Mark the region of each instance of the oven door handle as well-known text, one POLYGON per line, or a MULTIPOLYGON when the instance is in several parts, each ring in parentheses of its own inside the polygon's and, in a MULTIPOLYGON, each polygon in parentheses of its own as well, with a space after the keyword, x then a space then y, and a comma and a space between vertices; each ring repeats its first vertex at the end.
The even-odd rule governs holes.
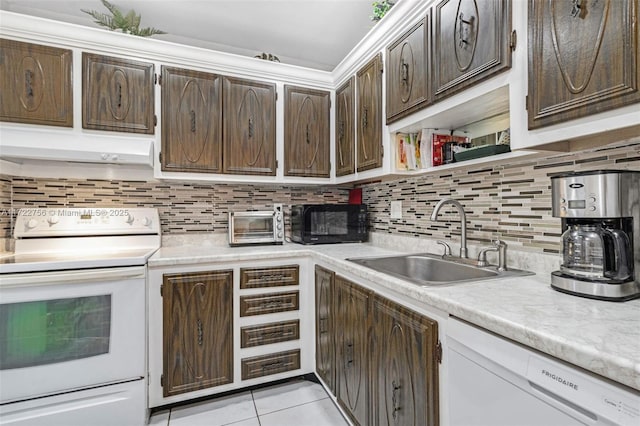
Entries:
POLYGON ((146 266, 135 266, 131 267, 108 268, 52 272, 20 273, 0 275, 0 287, 5 288, 12 287, 41 286, 71 283, 83 283, 121 280, 144 279, 146 276, 146 266))

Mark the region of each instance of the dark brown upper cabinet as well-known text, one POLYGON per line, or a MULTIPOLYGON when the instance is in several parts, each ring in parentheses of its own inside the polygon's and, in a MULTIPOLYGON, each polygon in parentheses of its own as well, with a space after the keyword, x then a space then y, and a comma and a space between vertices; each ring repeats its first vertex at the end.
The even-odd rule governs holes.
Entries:
POLYGON ((82 52, 83 63, 82 110, 83 128, 88 129, 148 134, 153 134, 155 125, 154 104, 154 64, 86 53, 82 52))
POLYGON ((72 127, 73 123, 72 70, 72 51, 70 50, 4 39, 0 39, 0 115, 0 120, 5 121, 22 123, 72 127))
POLYGON ((214 74, 162 66, 162 151, 161 162, 163 171, 200 172, 220 172, 222 161, 222 110, 221 77, 214 74))
POLYGON ((224 107, 223 135, 223 172, 227 173, 251 175, 267 175, 274 176, 276 172, 276 133, 275 129, 276 91, 275 84, 225 77, 223 81, 224 107))
POLYGON ((528 29, 529 42, 528 69, 528 128, 532 129, 566 121, 612 109, 640 101, 640 49, 638 39, 638 2, 634 0, 600 1, 585 1, 579 2, 556 2, 530 1, 528 29))
POLYGON ((284 176, 326 177, 330 177, 330 92, 300 87, 285 85, 284 89, 285 93, 284 106, 285 113, 284 122, 285 131, 284 140, 285 162, 284 176))
POLYGON ((357 127, 357 172, 381 167, 382 163, 382 73, 382 55, 378 54, 357 72, 357 100, 358 104, 357 127))
POLYGON ((430 16, 428 13, 425 18, 416 24, 391 44, 387 49, 386 78, 386 119, 388 124, 424 107, 430 102, 430 79, 429 58, 430 16))
POLYGON ((163 299, 163 396, 166 397, 233 382, 233 272, 229 270, 178 274, 164 274, 163 279, 162 295, 163 299))
POLYGON ((336 176, 342 176, 351 174, 355 172, 355 163, 354 152, 355 146, 354 139, 355 135, 354 122, 355 115, 354 102, 354 94, 355 78, 352 77, 336 91, 335 122, 335 157, 334 162, 336 166, 336 176))
POLYGON ((433 82, 432 87, 435 100, 446 97, 511 67, 511 0, 443 0, 433 8, 434 24, 432 65, 433 82))

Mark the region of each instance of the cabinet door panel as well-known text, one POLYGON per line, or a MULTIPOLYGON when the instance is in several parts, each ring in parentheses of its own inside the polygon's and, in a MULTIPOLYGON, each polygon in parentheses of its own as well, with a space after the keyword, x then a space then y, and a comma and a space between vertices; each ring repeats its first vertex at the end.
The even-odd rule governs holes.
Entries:
POLYGON ((300 325, 298 319, 293 321, 279 322, 243 327, 240 329, 241 341, 241 348, 271 344, 279 342, 294 340, 298 340, 300 336, 300 325))
POLYGON ((83 128, 90 129, 150 134, 154 134, 154 64, 92 54, 83 53, 83 84, 82 88, 83 100, 83 128))
POLYGON ((233 382, 233 285, 232 270, 201 273, 177 274, 163 275, 163 374, 164 380, 163 393, 165 397, 233 382))
POLYGON ((529 2, 529 82, 528 97, 529 129, 536 128, 590 115, 640 101, 640 74, 637 69, 640 56, 637 24, 638 2, 634 0, 613 1, 585 1, 574 8, 571 1, 539 2, 529 2))
POLYGON ((251 288, 277 287, 280 286, 297 286, 299 283, 299 265, 286 265, 288 266, 249 268, 240 268, 240 289, 251 288))
POLYGON ((241 376, 242 380, 247 380, 294 370, 300 369, 300 349, 288 351, 242 359, 241 364, 241 376))
POLYGON ((358 143, 357 156, 357 168, 358 172, 380 167, 382 163, 382 79, 382 64, 381 53, 363 67, 357 74, 358 110, 357 139, 358 143))
POLYGON ((72 51, 29 43, 0 39, 0 90, 2 94, 0 98, 0 120, 13 122, 73 127, 72 68, 72 51))
POLYGON ((430 31, 430 15, 420 21, 387 48, 386 95, 386 110, 387 124, 405 116, 427 105, 430 101, 430 90, 429 85, 430 77, 428 56, 430 51, 427 37, 430 31))
POLYGON ((162 67, 162 170, 171 171, 221 172, 222 141, 221 115, 222 99, 220 91, 220 77, 213 74, 167 67, 162 67))
POLYGON ((276 169, 275 107, 276 109, 275 84, 265 83, 226 77, 224 77, 224 105, 225 110, 224 125, 224 138, 223 161, 224 173, 230 173, 275 176, 276 169))
POLYGON ((438 424, 438 363, 436 357, 437 333, 437 322, 409 310, 391 301, 375 296, 372 304, 371 321, 372 327, 371 352, 373 356, 372 368, 370 370, 372 387, 371 392, 371 405, 374 425, 399 425, 434 426, 438 424), (375 348, 385 348, 382 351, 375 348))
POLYGON ((432 68, 434 81, 433 88, 435 98, 439 99, 448 96, 511 67, 510 35, 511 31, 511 0, 443 0, 434 7, 434 44, 432 68))
POLYGON ((299 309, 299 292, 295 291, 296 292, 260 294, 259 295, 243 296, 240 297, 240 316, 245 316, 260 315, 279 312, 294 311, 299 309))
POLYGON ((316 265, 315 270, 316 323, 316 372, 335 395, 335 373, 334 369, 335 355, 333 311, 332 306, 333 299, 334 273, 316 265))
POLYGON ((341 324, 336 329, 336 395, 339 403, 356 423, 362 425, 368 425, 368 395, 369 387, 368 366, 369 350, 367 337, 368 329, 368 313, 369 293, 341 277, 335 276, 335 287, 334 306, 336 310, 336 324, 341 324))
POLYGON ((355 172, 354 155, 354 120, 355 116, 354 103, 354 93, 355 79, 353 77, 336 91, 335 124, 335 152, 336 176, 344 176, 355 172))
POLYGON ((285 176, 329 177, 330 167, 329 146, 330 140, 329 131, 329 109, 330 93, 323 91, 285 85, 285 176))

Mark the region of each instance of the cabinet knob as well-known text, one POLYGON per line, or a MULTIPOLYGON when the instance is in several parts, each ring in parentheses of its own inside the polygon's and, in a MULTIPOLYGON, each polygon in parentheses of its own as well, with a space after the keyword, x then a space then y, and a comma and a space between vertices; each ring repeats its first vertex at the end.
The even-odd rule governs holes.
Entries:
POLYGON ((198 345, 201 346, 203 345, 203 327, 202 322, 199 318, 197 321, 197 337, 198 345))
POLYGON ((398 415, 398 410, 399 412, 401 408, 400 405, 400 401, 399 392, 401 388, 401 386, 397 384, 395 380, 393 381, 392 382, 392 406, 393 408, 392 415, 395 421, 396 420, 398 415))
POLYGON ((401 64, 401 78, 403 83, 407 84, 409 79, 409 64, 403 61, 401 64))
POLYGON ((581 0, 573 0, 572 3, 571 15, 573 18, 577 17, 581 14, 581 10, 582 2, 581 0))
POLYGON ((194 110, 191 110, 189 114, 190 116, 190 129, 192 133, 195 133, 196 131, 196 114, 194 110))

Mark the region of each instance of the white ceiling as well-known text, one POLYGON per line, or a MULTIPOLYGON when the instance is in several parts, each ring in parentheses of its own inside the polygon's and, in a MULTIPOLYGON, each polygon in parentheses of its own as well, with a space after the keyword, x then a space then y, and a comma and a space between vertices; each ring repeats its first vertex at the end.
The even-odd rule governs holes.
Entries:
MULTIPOLYGON (((374 25, 370 18, 372 14, 372 0, 110 0, 113 4, 125 13, 132 9, 142 16, 141 27, 154 27, 169 33, 165 35, 156 35, 152 38, 247 56, 255 56, 264 52, 275 55, 284 63, 328 71, 333 70, 374 25)), ((0 9, 30 15, 99 28, 88 14, 82 13, 81 8, 109 13, 99 0, 0 0, 0 9)))

